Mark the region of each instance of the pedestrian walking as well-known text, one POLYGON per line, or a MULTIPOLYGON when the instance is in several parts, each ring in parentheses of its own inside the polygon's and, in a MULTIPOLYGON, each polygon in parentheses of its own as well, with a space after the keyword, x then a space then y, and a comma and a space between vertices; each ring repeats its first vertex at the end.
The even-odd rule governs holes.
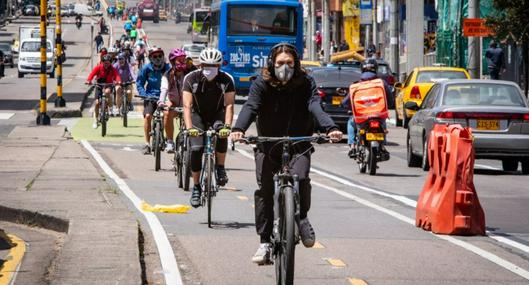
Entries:
POLYGON ((3 51, 0 50, 0 79, 4 77, 5 76, 4 71, 4 55, 3 51))
POLYGON ((99 53, 104 43, 104 40, 101 34, 101 32, 99 32, 97 36, 96 36, 94 40, 96 44, 96 51, 99 53))
POLYGON ((504 54, 502 48, 498 47, 496 41, 491 41, 485 55, 487 62, 490 75, 490 78, 494 80, 498 80, 502 71, 504 71, 505 66, 504 65, 504 54))

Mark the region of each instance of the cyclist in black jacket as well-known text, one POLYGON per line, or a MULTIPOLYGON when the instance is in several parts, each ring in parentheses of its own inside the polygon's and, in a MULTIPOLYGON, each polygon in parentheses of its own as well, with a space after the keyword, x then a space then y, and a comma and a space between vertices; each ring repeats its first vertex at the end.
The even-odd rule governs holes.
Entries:
MULTIPOLYGON (((252 122, 256 119, 257 131, 259 136, 279 137, 284 136, 311 136, 314 132, 314 117, 334 142, 341 140, 342 134, 329 115, 322 110, 315 82, 301 67, 299 57, 295 47, 291 44, 281 43, 271 49, 267 68, 263 68, 263 73, 254 80, 250 88, 248 99, 242 109, 232 130, 232 139, 237 140, 243 137, 252 122)), ((258 264, 267 264, 271 256, 271 250, 270 237, 272 232, 274 215, 273 210, 273 195, 274 189, 273 174, 278 171, 281 163, 281 148, 272 148, 272 144, 265 144, 255 151, 256 173, 259 190, 255 191, 255 209, 256 229, 260 237, 260 246, 251 260, 258 264)), ((311 188, 309 175, 311 154, 314 150, 309 142, 297 144, 294 150, 292 164, 292 171, 299 176, 300 198, 300 233, 303 244, 307 247, 313 247, 315 240, 315 233, 307 217, 307 213, 310 207, 311 197, 311 188)))

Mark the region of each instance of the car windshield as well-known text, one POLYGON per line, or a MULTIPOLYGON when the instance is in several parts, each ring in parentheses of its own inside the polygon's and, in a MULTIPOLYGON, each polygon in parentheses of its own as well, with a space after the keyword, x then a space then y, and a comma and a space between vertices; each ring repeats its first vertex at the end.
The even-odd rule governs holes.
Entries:
POLYGON ((518 106, 525 107, 524 99, 517 88, 511 85, 490 83, 471 83, 467 84, 453 84, 447 85, 443 99, 443 105, 451 106, 454 105, 479 106, 518 106))
MULTIPOLYGON (((22 44, 21 51, 24 52, 39 52, 40 50, 40 42, 25 42, 22 44)), ((47 52, 51 52, 51 45, 48 41, 47 46, 47 52)))
POLYGON ((196 52, 200 52, 206 47, 197 45, 192 45, 190 46, 185 46, 184 49, 185 51, 196 52))
POLYGON ((229 8, 228 19, 228 35, 296 35, 296 19, 295 8, 283 6, 266 7, 260 6, 232 6, 229 8))
POLYGON ((0 44, 0 50, 4 52, 4 53, 6 52, 10 52, 11 50, 11 48, 9 44, 0 44))
POLYGON ((379 64, 378 67, 378 73, 385 74, 390 74, 388 65, 383 64, 379 64))
POLYGON ((416 84, 417 83, 433 83, 444 80, 455 79, 467 79, 467 77, 465 73, 461 71, 420 71, 417 76, 416 84))
POLYGON ((350 68, 342 68, 341 70, 336 68, 314 68, 310 74, 314 79, 317 83, 323 82, 327 82, 331 81, 338 82, 343 82, 344 86, 348 86, 354 82, 360 80, 360 73, 355 70, 356 69, 350 68))

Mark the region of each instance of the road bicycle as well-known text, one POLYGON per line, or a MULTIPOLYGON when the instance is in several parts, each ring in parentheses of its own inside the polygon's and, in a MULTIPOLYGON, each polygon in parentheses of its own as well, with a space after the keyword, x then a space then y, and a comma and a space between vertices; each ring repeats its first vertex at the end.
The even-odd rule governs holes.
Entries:
POLYGON ((183 118, 183 108, 179 107, 173 109, 176 111, 179 124, 179 131, 176 139, 174 157, 173 162, 175 173, 177 180, 178 187, 183 189, 185 191, 189 191, 190 180, 191 178, 190 159, 191 155, 188 136, 183 118))
POLYGON ((129 81, 131 82, 125 82, 120 84, 121 88, 122 88, 121 101, 122 102, 121 106, 121 110, 118 111, 122 114, 121 115, 123 124, 123 128, 128 126, 128 112, 130 111, 129 106, 131 102, 129 102, 128 95, 131 94, 132 90, 127 90, 127 87, 132 85, 136 82, 132 81, 129 81))
POLYGON ((200 176, 200 183, 202 190, 200 202, 200 206, 207 206, 208 218, 208 227, 211 228, 212 209, 213 197, 215 197, 219 189, 215 170, 216 160, 216 154, 215 152, 216 142, 218 135, 216 129, 219 129, 216 122, 213 127, 210 127, 207 131, 203 131, 199 133, 199 137, 205 135, 205 148, 203 156, 202 169, 200 176))
POLYGON ((294 277, 295 251, 295 246, 300 240, 299 230, 300 214, 299 179, 297 175, 291 173, 290 162, 296 157, 292 157, 291 152, 292 148, 299 143, 304 142, 310 142, 323 143, 329 141, 329 137, 324 135, 318 135, 316 136, 288 137, 261 137, 251 136, 238 140, 248 144, 275 143, 270 150, 271 151, 278 146, 282 146, 281 165, 279 172, 274 175, 274 220, 271 240, 272 244, 273 263, 275 264, 276 280, 276 284, 293 284, 294 277))
MULTIPOLYGON (((97 99, 99 102, 99 117, 98 122, 101 126, 101 134, 104 138, 105 137, 107 133, 107 122, 109 118, 109 112, 108 107, 109 109, 108 103, 108 99, 104 91, 107 87, 113 88, 115 84, 109 83, 94 83, 90 85, 92 85, 97 89, 101 89, 100 96, 97 91, 96 94, 99 95, 97 99), (103 97, 105 97, 105 100, 102 100, 103 97)), ((112 91, 107 95, 111 96, 112 92, 112 91)))

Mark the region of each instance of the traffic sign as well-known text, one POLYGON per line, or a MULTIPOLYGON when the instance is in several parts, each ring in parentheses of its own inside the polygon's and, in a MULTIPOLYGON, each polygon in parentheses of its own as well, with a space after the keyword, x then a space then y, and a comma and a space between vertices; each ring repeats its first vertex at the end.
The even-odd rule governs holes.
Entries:
POLYGON ((492 35, 493 33, 488 26, 485 25, 485 19, 475 18, 467 18, 463 20, 463 35, 466 37, 487 37, 492 35))

